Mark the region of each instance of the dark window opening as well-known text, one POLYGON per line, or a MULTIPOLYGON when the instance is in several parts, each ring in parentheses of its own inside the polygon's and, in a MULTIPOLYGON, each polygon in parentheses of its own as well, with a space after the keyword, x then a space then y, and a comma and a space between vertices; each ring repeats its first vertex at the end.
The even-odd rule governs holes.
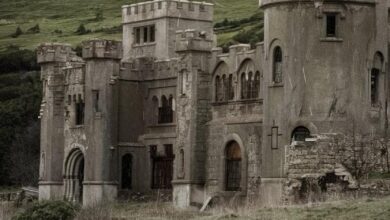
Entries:
POLYGON ((292 133, 292 141, 305 141, 307 137, 308 138, 310 138, 311 137, 310 132, 306 127, 301 126, 296 128, 295 128, 293 132, 292 133))
POLYGON ((242 73, 241 76, 241 99, 245 99, 249 98, 247 96, 248 85, 247 87, 248 82, 247 77, 245 73, 242 73))
POLYGON ((161 9, 162 7, 162 2, 158 2, 158 9, 161 9))
POLYGON ((229 191, 236 191, 240 190, 241 180, 241 152, 240 147, 237 142, 233 141, 227 145, 226 150, 226 190, 229 191))
POLYGON ((148 39, 148 27, 143 27, 143 42, 149 42, 148 39))
POLYGON ((122 189, 131 189, 132 187, 132 174, 133 158, 131 154, 127 154, 122 157, 122 176, 121 183, 122 189))
POLYGON ((164 153, 160 155, 158 154, 157 150, 157 146, 151 146, 151 150, 150 153, 152 161, 152 188, 155 189, 169 189, 173 188, 171 183, 173 178, 173 162, 175 155, 174 157, 173 150, 173 145, 171 144, 167 144, 165 145, 164 146, 164 153))
POLYGON ((379 99, 379 88, 378 90, 379 82, 379 70, 375 68, 371 70, 370 85, 371 83, 371 104, 374 105, 378 103, 379 99))
POLYGON ((327 15, 326 16, 326 37, 336 37, 336 18, 337 18, 336 14, 329 14, 327 15))
POLYGON ((260 73, 258 72, 257 71, 254 78, 254 82, 253 89, 252 98, 259 98, 260 88, 260 73))
POLYGON ((76 103, 76 125, 83 125, 84 123, 84 103, 82 101, 78 101, 80 102, 76 103))
POLYGON ((150 32, 150 42, 154 42, 155 40, 155 27, 156 26, 153 25, 149 26, 150 32))
POLYGON ((228 100, 233 100, 234 98, 234 90, 233 79, 233 75, 231 74, 229 75, 228 86, 228 100))
POLYGON ((172 123, 173 121, 173 98, 174 97, 170 96, 169 100, 163 95, 161 99, 161 106, 159 109, 159 119, 158 123, 162 124, 163 123, 172 123))
POLYGON ((141 29, 139 28, 135 28, 135 40, 136 44, 140 44, 141 40, 141 29))
POLYGON ((273 57, 273 82, 276 83, 281 83, 283 79, 282 66, 282 51, 280 47, 278 46, 279 47, 275 47, 273 57))
POLYGON ((178 9, 182 9, 183 7, 183 3, 181 2, 177 2, 177 7, 178 9))
POLYGON ((92 91, 93 97, 93 104, 95 112, 99 112, 100 111, 99 108, 99 92, 98 90, 94 90, 92 91))

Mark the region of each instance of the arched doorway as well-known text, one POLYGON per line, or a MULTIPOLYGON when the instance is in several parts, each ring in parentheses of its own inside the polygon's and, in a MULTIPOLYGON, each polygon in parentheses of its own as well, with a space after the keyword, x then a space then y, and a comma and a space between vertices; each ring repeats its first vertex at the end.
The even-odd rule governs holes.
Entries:
POLYGON ((241 150, 239 145, 236 141, 232 141, 227 144, 226 149, 226 172, 225 176, 226 178, 225 183, 225 187, 226 191, 237 191, 241 190, 241 168, 242 164, 241 163, 242 159, 241 150))
POLYGON ((76 149, 70 152, 65 164, 65 174, 64 178, 65 186, 65 198, 70 201, 78 202, 82 203, 83 193, 84 170, 84 156, 81 150, 80 149, 76 149))
POLYGON ((125 154, 122 158, 122 172, 121 183, 122 189, 125 189, 130 190, 132 187, 132 174, 133 158, 131 154, 125 154))

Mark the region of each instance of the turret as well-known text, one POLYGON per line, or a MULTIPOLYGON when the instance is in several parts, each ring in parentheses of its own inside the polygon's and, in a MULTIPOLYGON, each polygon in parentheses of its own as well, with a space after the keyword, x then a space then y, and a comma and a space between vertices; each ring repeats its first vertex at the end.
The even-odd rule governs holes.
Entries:
POLYGON ((285 147, 289 145, 293 139, 304 132, 304 135, 332 132, 382 135, 385 133, 387 105, 387 78, 385 61, 388 60, 386 23, 387 15, 386 0, 345 0, 337 1, 261 0, 261 7, 264 11, 264 48, 265 52, 264 73, 265 89, 264 106, 264 119, 262 171, 262 179, 268 179, 274 182, 286 175, 283 169, 285 147))
POLYGON ((206 123, 209 118, 209 89, 208 84, 211 80, 211 75, 208 71, 209 67, 209 62, 213 42, 208 33, 190 30, 176 32, 176 51, 182 59, 179 64, 182 71, 179 73, 177 91, 177 130, 176 151, 175 168, 173 186, 173 190, 174 206, 181 208, 187 207, 192 203, 203 203, 205 196, 204 186, 206 177, 206 142, 206 123))
POLYGON ((38 62, 41 66, 41 77, 43 88, 43 95, 40 118, 41 118, 41 141, 40 164, 39 191, 39 198, 42 199, 62 198, 62 187, 63 181, 62 174, 64 151, 64 101, 64 78, 63 69, 74 54, 71 49, 70 45, 53 43, 47 43, 39 45, 37 52, 37 58, 38 62))
POLYGON ((86 62, 85 82, 86 86, 85 91, 85 125, 84 127, 87 138, 86 144, 89 157, 85 158, 84 194, 83 205, 90 205, 103 200, 116 198, 118 179, 116 171, 118 169, 116 161, 118 152, 117 145, 117 131, 118 85, 117 81, 120 68, 120 60, 122 57, 122 47, 121 42, 104 40, 93 40, 83 42, 83 58, 86 62))

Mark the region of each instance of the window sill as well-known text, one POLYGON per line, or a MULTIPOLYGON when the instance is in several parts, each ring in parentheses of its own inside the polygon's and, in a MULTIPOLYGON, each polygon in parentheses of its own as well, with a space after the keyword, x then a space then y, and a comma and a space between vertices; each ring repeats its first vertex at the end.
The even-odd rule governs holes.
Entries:
POLYGON ((174 123, 162 123, 160 124, 151 125, 147 126, 150 128, 165 127, 173 127, 177 125, 174 123))
POLYGON ((269 84, 269 88, 275 88, 280 87, 284 87, 284 84, 282 83, 277 83, 273 82, 270 86, 269 84))
POLYGON ((75 125, 71 127, 69 128, 71 129, 79 129, 84 128, 84 125, 75 125))
POLYGON ((248 99, 232 100, 228 101, 214 102, 210 104, 213 106, 228 105, 233 104, 250 103, 262 103, 263 101, 263 99, 256 98, 254 99, 248 99))
POLYGON ((343 42, 343 39, 342 38, 332 37, 323 37, 325 38, 321 38, 320 41, 323 42, 343 42))
POLYGON ((149 42, 147 43, 133 44, 132 47, 136 47, 151 46, 156 45, 156 42, 149 42))

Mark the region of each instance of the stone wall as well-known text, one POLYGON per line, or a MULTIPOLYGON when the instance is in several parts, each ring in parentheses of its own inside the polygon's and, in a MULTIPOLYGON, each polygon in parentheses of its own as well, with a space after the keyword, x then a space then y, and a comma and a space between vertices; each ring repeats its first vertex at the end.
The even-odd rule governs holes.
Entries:
POLYGON ((388 161, 389 143, 385 139, 371 136, 346 135, 336 134, 321 134, 301 142, 294 141, 291 145, 286 146, 286 161, 285 169, 288 177, 285 186, 286 200, 296 200, 298 196, 302 197, 303 191, 307 190, 311 191, 324 192, 338 184, 341 191, 356 190, 361 188, 361 183, 367 180, 369 173, 376 172, 389 172, 388 161))

